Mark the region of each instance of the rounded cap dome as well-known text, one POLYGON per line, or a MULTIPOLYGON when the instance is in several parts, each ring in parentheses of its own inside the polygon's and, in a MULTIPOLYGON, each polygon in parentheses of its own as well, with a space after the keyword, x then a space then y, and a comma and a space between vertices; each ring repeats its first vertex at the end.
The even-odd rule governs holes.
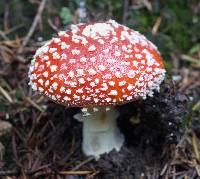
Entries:
POLYGON ((37 50, 31 64, 29 72, 30 84, 34 90, 36 90, 58 103, 68 106, 80 107, 101 106, 105 106, 128 103, 127 102, 143 98, 153 95, 153 90, 158 90, 161 83, 165 76, 165 71, 162 59, 156 47, 140 33, 117 23, 112 20, 101 23, 72 25, 69 30, 59 32, 57 37, 55 37, 37 50))

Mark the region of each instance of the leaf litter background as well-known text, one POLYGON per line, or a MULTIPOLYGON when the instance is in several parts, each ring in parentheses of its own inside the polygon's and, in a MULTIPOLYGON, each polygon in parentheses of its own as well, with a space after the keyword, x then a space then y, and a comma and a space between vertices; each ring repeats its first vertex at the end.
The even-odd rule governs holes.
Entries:
POLYGON ((80 179, 85 178, 105 179, 112 178, 127 179, 142 178, 154 179, 161 178, 200 178, 200 155, 199 151, 200 143, 200 35, 200 2, 196 0, 189 1, 185 0, 154 0, 150 1, 146 0, 95 0, 86 0, 85 4, 87 15, 85 21, 90 22, 112 18, 144 34, 158 46, 165 61, 168 76, 162 85, 160 93, 144 101, 134 102, 118 107, 120 114, 117 122, 127 141, 119 153, 113 151, 108 154, 103 155, 99 161, 95 161, 92 157, 85 157, 81 152, 81 136, 82 124, 73 119, 73 115, 80 109, 67 109, 50 101, 37 93, 33 93, 27 84, 28 82, 27 74, 30 62, 35 50, 59 30, 67 28, 69 24, 78 22, 80 18, 79 13, 81 1, 75 0, 65 1, 41 0, 0 0, 0 137, 0 176, 5 179, 54 178, 80 179))

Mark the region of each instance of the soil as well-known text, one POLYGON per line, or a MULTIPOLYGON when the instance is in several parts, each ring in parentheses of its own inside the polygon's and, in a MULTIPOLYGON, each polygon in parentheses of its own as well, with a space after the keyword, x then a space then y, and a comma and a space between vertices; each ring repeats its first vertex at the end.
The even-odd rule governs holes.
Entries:
MULTIPOLYGON (((185 95, 177 91, 173 85, 166 84, 162 84, 160 93, 156 93, 154 98, 149 98, 143 101, 137 101, 121 106, 117 107, 120 112, 120 116, 118 119, 118 125, 120 129, 125 136, 125 143, 120 152, 113 151, 108 154, 105 154, 97 161, 90 157, 85 157, 81 151, 82 124, 72 118, 80 110, 76 108, 65 109, 61 106, 48 101, 48 113, 37 122, 29 120, 25 121, 24 124, 20 123, 16 124, 14 141, 16 149, 15 159, 24 167, 24 171, 33 171, 44 166, 43 172, 35 172, 29 175, 35 178, 40 177, 49 173, 54 178, 53 174, 59 171, 71 171, 75 170, 82 171, 88 171, 92 172, 95 178, 103 179, 114 178, 124 179, 141 178, 148 175, 154 178, 162 178, 160 173, 165 164, 171 157, 173 147, 180 139, 180 135, 184 132, 180 130, 180 125, 183 121, 182 120, 186 115, 186 106, 188 99, 185 95)), ((67 176, 71 179, 83 178, 74 174, 67 176)), ((87 175, 87 177, 93 175, 87 175)))

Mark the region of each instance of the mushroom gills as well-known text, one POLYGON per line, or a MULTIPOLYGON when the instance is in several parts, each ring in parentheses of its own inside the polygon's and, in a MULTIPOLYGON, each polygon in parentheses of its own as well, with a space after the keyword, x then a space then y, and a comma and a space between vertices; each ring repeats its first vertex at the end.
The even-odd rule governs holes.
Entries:
POLYGON ((82 149, 85 155, 89 156, 90 155, 94 156, 97 160, 99 158, 101 154, 108 153, 114 149, 117 151, 119 151, 124 141, 124 136, 121 134, 119 129, 117 125, 117 121, 116 120, 119 115, 119 113, 115 108, 111 108, 108 112, 106 109, 106 107, 102 108, 98 108, 98 111, 93 112, 93 108, 88 110, 90 114, 91 115, 84 115, 84 112, 81 116, 79 113, 79 120, 84 122, 83 123, 83 138, 82 149))

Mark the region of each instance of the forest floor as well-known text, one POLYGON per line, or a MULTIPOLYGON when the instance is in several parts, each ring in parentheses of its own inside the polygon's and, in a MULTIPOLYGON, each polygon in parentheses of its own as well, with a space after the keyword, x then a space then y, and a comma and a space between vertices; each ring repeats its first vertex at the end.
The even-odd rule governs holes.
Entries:
POLYGON ((47 4, 45 0, 29 2, 21 0, 17 3, 13 0, 5 5, 3 0, 0 5, 0 51, 0 177, 12 179, 47 178, 58 179, 62 178, 73 179, 106 179, 110 178, 125 179, 160 179, 165 178, 180 179, 185 178, 189 179, 200 178, 200 67, 200 50, 199 37, 200 20, 199 16, 200 6, 199 1, 191 1, 190 4, 177 0, 176 4, 170 0, 164 3, 156 0, 144 3, 124 1, 123 8, 118 1, 110 3, 98 0, 93 3, 89 1, 87 5, 88 13, 88 21, 94 21, 108 18, 115 18, 120 22, 140 31, 157 45, 164 57, 168 75, 161 87, 161 91, 155 94, 153 98, 149 98, 144 101, 137 101, 117 107, 120 113, 118 120, 118 125, 125 137, 125 143, 120 152, 113 151, 104 155, 97 161, 92 157, 86 157, 81 153, 82 130, 82 124, 73 119, 73 115, 79 112, 78 108, 66 108, 50 101, 44 97, 32 91, 28 85, 28 69, 35 50, 39 47, 58 30, 73 22, 77 23, 76 8, 76 3, 67 3, 65 9, 59 4, 65 4, 60 0, 56 6, 52 0, 47 4), (67 12, 70 8, 71 13, 67 12))

